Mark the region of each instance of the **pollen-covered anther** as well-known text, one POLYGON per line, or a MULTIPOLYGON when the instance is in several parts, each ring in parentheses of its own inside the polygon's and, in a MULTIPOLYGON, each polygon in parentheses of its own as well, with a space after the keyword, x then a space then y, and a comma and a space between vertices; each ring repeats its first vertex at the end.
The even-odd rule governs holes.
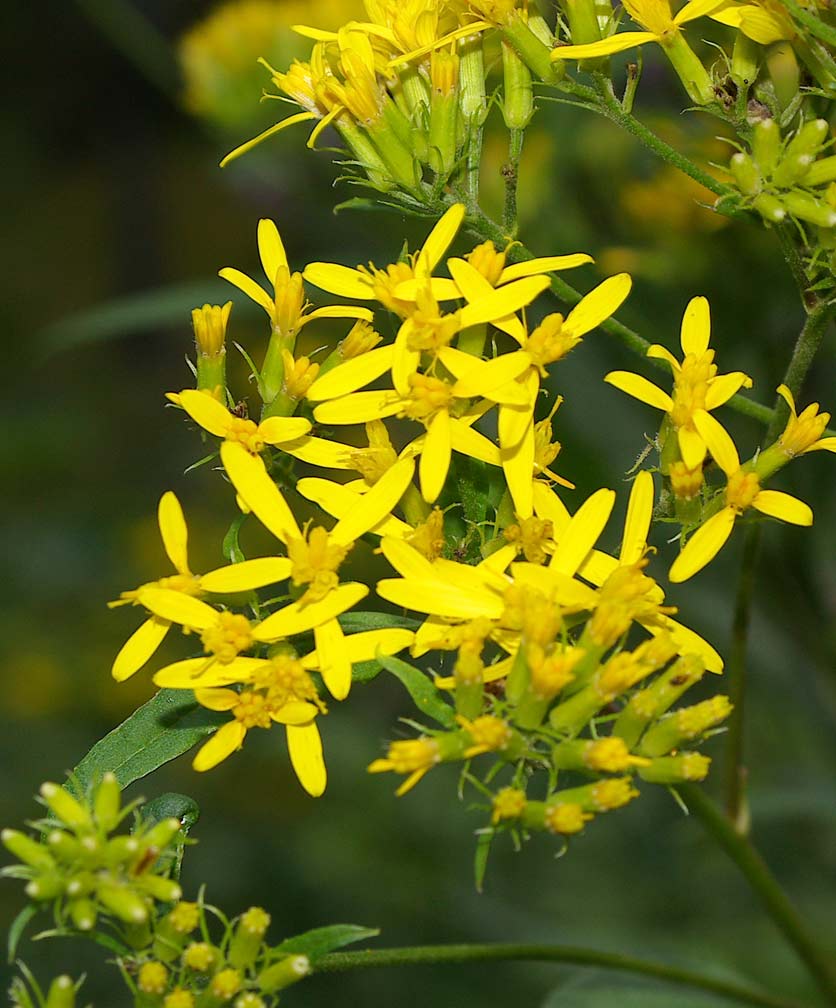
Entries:
POLYGON ((275 709, 269 702, 267 698, 263 693, 250 690, 245 690, 240 694, 238 702, 232 710, 235 719, 247 729, 256 727, 269 728, 271 724, 270 712, 275 709))
POLYGON ((372 350, 382 341, 383 337, 366 320, 358 320, 338 346, 339 353, 344 360, 353 359, 372 350))
POLYGON ((444 381, 424 374, 413 373, 408 377, 409 389, 409 397, 403 408, 403 415, 415 420, 427 421, 441 409, 446 409, 453 397, 452 385, 444 381))
POLYGON ((238 417, 230 417, 229 424, 224 436, 227 441, 239 443, 249 452, 254 455, 261 453, 265 446, 265 442, 259 433, 258 428, 254 421, 238 417))
POLYGON ((380 269, 370 262, 368 267, 358 266, 358 271, 370 280, 374 298, 385 308, 402 317, 406 317, 414 307, 413 303, 396 297, 394 292, 399 285, 414 278, 414 268, 411 262, 399 262, 380 269))
POLYGON ((290 399, 299 400, 305 397, 310 387, 317 378, 320 368, 319 364, 311 362, 309 358, 305 356, 295 359, 288 349, 283 349, 282 354, 284 365, 284 374, 283 391, 290 399))
POLYGON ((711 380, 717 375, 717 366, 713 363, 715 354, 714 350, 710 349, 699 355, 687 354, 684 358, 680 371, 676 373, 673 394, 673 407, 670 413, 672 423, 676 427, 684 426, 692 421, 694 412, 706 409, 706 397, 711 380))
POLYGON ((545 366, 563 358, 581 342, 581 338, 563 327, 565 317, 559 313, 553 313, 545 317, 541 323, 530 335, 526 341, 524 348, 531 358, 532 362, 539 370, 542 377, 547 377, 545 366))
POLYGON ((584 763, 591 770, 602 773, 622 772, 632 766, 640 766, 649 764, 651 760, 641 757, 632 756, 628 747, 622 739, 616 736, 590 741, 586 747, 583 756, 584 763))
POLYGON ((550 804, 546 807, 544 820, 546 828, 551 832, 556 834, 571 835, 582 831, 586 823, 594 818, 592 814, 585 812, 580 804, 573 802, 559 802, 554 804, 550 804))
POLYGON ((272 319, 274 330, 279 334, 287 337, 295 334, 298 330, 305 307, 305 301, 303 279, 301 273, 297 272, 291 274, 286 266, 280 265, 277 269, 275 280, 275 295, 274 310, 272 319))
POLYGON ((595 689, 604 700, 609 701, 614 699, 629 689, 651 671, 637 660, 632 653, 624 651, 617 654, 610 658, 598 673, 595 679, 595 689))
POLYGON ((592 801, 597 811, 610 811, 624 806, 640 794, 628 778, 601 780, 592 786, 592 801))
POLYGON ((689 501, 698 496, 704 481, 702 464, 690 470, 683 461, 679 460, 670 465, 669 476, 672 490, 676 498, 683 501, 689 501))
POLYGON ((513 734, 511 727, 503 720, 492 715, 484 715, 471 721, 462 717, 456 718, 470 737, 472 743, 464 752, 465 759, 487 752, 503 751, 511 741, 513 734))
POLYGON ((526 801, 525 792, 520 789, 512 787, 504 787, 492 798, 492 813, 491 820, 493 824, 503 821, 516 819, 520 817, 525 809, 526 801))
POLYGON ((476 246, 472 251, 465 256, 466 261, 484 277, 492 286, 496 286, 505 267, 506 261, 506 252, 497 250, 493 242, 489 240, 476 246))
POLYGON ((444 512, 439 508, 435 506, 425 521, 416 526, 414 532, 406 537, 406 541, 430 561, 434 560, 440 556, 445 546, 444 519, 444 512))
POLYGON ((385 424, 378 418, 365 423, 367 437, 369 443, 367 448, 359 448, 349 451, 348 456, 351 465, 362 477, 369 486, 373 486, 390 470, 397 460, 397 456, 388 434, 385 424))
POLYGON ((273 657, 268 664, 257 671, 253 679, 253 685, 257 688, 265 691, 270 705, 276 709, 292 701, 312 703, 318 707, 321 713, 326 713, 326 707, 318 695, 315 683, 300 661, 288 655, 279 654, 273 657))
POLYGON ((536 645, 530 645, 525 652, 530 671, 530 689, 535 696, 546 701, 558 695, 574 678, 573 667, 584 657, 584 649, 576 648, 545 654, 542 648, 536 645))
POLYGON ((519 631, 526 643, 535 643, 546 647, 556 639, 563 625, 562 615, 559 605, 539 591, 528 586, 513 584, 506 589, 504 596, 504 611, 502 617, 502 625, 508 629, 519 631))
POLYGON ((223 612, 218 615, 216 622, 201 633, 201 640, 207 653, 212 653, 220 663, 227 664, 233 661, 239 653, 248 649, 253 645, 253 638, 251 625, 244 615, 228 612, 223 612))
POLYGON ((195 1002, 194 995, 188 990, 179 986, 166 996, 163 1002, 163 1008, 194 1008, 195 1002))
POLYGON ((175 906, 167 916, 167 920, 173 929, 180 934, 185 935, 190 933, 196 929, 200 919, 200 915, 198 906, 195 902, 182 901, 175 906))
POLYGON ((830 413, 818 413, 819 403, 812 403, 796 416, 792 416, 779 440, 779 444, 785 453, 791 457, 805 452, 822 437, 824 431, 830 419, 830 413))
POLYGON ((760 484, 757 474, 750 471, 746 471, 741 468, 729 476, 725 496, 727 505, 739 511, 743 511, 750 507, 760 492, 760 484))
POLYGON ((432 738, 420 738, 393 742, 389 747, 387 755, 384 759, 375 760, 368 768, 370 772, 391 771, 401 774, 406 774, 428 769, 442 761, 438 741, 432 738))
POLYGON ((209 986, 209 990, 214 997, 224 1001, 228 1000, 234 996, 241 988, 242 978, 238 970, 229 968, 220 971, 214 976, 209 986))
POLYGON ((137 986, 143 993, 151 995, 160 995, 164 993, 168 984, 169 975, 168 970, 163 963, 156 961, 151 961, 141 964, 137 978, 137 986))
POLYGON ((308 588, 298 602, 302 603, 318 602, 339 584, 337 571, 352 546, 331 541, 328 532, 319 525, 305 530, 306 538, 289 538, 287 545, 288 555, 292 563, 291 577, 294 585, 308 584, 308 588))
POLYGON ((409 351, 425 351, 433 353, 449 345, 460 329, 458 311, 448 314, 442 313, 429 287, 418 290, 415 302, 410 313, 412 327, 407 342, 409 351))
POLYGON ((528 562, 542 565, 555 548, 553 523, 549 520, 540 518, 536 516, 531 516, 522 520, 517 524, 510 525, 504 531, 504 536, 507 541, 514 544, 519 552, 522 552, 528 562))
POLYGON ((189 969, 199 972, 207 972, 213 968, 218 956, 217 950, 207 942, 195 942, 187 946, 182 957, 183 965, 189 969))
POLYGON ((718 695, 698 704, 678 710, 674 715, 678 732, 683 738, 692 739, 698 737, 710 728, 726 719, 732 711, 732 705, 728 697, 724 695, 718 695))

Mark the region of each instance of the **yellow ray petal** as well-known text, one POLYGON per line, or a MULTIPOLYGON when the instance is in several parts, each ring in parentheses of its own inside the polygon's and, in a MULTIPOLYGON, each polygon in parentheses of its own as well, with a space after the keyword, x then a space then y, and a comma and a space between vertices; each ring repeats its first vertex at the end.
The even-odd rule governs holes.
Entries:
POLYGON ((452 450, 495 466, 501 465, 501 458, 499 448, 490 440, 459 419, 450 418, 450 437, 452 450))
POLYGON ((314 704, 303 701, 290 701, 277 710, 271 713, 271 718, 274 722, 285 725, 304 725, 310 723, 320 711, 314 704))
POLYGON ((524 386, 514 381, 531 366, 531 359, 529 354, 521 350, 502 355, 489 361, 477 361, 472 356, 446 347, 439 355, 442 361, 457 378, 454 388, 454 394, 461 398, 482 396, 509 404, 526 405, 527 394, 524 386), (503 387, 510 384, 510 388, 504 389, 501 399, 494 398, 503 387), (470 357, 469 361, 465 361, 460 358, 470 357))
POLYGON ((289 268, 287 256, 276 224, 271 219, 260 219, 257 232, 259 254, 264 272, 269 284, 274 285, 279 267, 289 268))
POLYGON ((709 303, 705 297, 699 296, 691 299, 684 312, 681 327, 681 346, 684 354, 693 354, 700 357, 708 349, 710 338, 710 312, 709 303))
POLYGON ((695 469, 702 464, 706 454, 706 444, 702 436, 695 430, 690 427, 684 426, 677 429, 678 442, 682 459, 688 469, 695 469))
POLYGON ((503 574, 507 567, 516 557, 516 549, 513 543, 509 543, 497 549, 479 562, 476 569, 482 573, 488 573, 497 576, 503 574))
POLYGON ((620 564, 617 559, 602 551, 593 549, 582 564, 578 571, 578 575, 597 586, 601 586, 604 582, 620 564))
POLYGON ((391 367, 393 355, 393 346, 381 346, 336 366, 316 380, 309 389, 306 398, 314 402, 333 399, 354 392, 378 378, 391 367))
POLYGON ((551 58, 562 60, 581 60, 610 55, 647 43, 658 41, 657 36, 650 32, 623 32, 594 43, 579 45, 560 46, 552 51, 551 58))
POLYGON ((319 731, 315 721, 309 724, 299 726, 287 725, 287 740, 289 753, 292 765, 302 787, 313 797, 319 797, 325 792, 327 777, 319 731))
POLYGON ((361 300, 372 300, 374 297, 372 285, 368 277, 356 269, 347 267, 343 265, 320 262, 316 262, 307 266, 303 273, 304 280, 323 290, 336 295, 361 300))
POLYGON ((543 276, 534 276, 517 280, 480 297, 476 302, 466 305, 460 312, 459 318, 462 329, 478 324, 501 319, 530 304, 536 297, 550 286, 550 278, 543 276))
POLYGON ((508 407, 501 404, 498 414, 498 438, 502 454, 510 456, 526 435, 529 427, 533 421, 533 403, 527 407, 508 407))
POLYGON ((621 563, 627 565, 637 562, 644 554, 653 511, 654 495, 653 478, 649 472, 643 471, 637 475, 632 487, 625 521, 624 532, 619 558, 621 563))
POLYGON ((498 284, 504 284, 523 277, 574 268, 595 261, 590 255, 580 253, 557 256, 537 258, 523 262, 518 262, 506 267, 500 275, 498 284))
POLYGON ((254 628, 253 635, 256 640, 269 643, 308 631, 348 610, 367 595, 370 590, 365 586, 352 581, 334 588, 323 600, 303 605, 293 603, 272 614, 254 628))
POLYGON ((415 301, 419 291, 424 292, 428 287, 434 299, 439 302, 459 299, 463 296, 457 284, 452 279, 443 277, 413 278, 400 282, 394 289, 394 296, 400 300, 407 301, 415 301))
POLYGON ((314 409, 314 417, 318 423, 340 425, 364 423, 374 419, 382 419, 396 414, 403 408, 403 401, 399 395, 390 390, 355 392, 327 402, 321 403, 314 409))
POLYGON ((264 659, 237 656, 232 662, 225 664, 218 662, 204 656, 175 662, 159 670, 153 678, 155 685, 168 688, 188 689, 225 686, 234 683, 243 683, 249 681, 258 670, 270 663, 264 659))
POLYGON ((599 537, 608 520, 615 501, 615 493, 608 489, 600 489, 590 496, 573 516, 570 522, 562 532, 556 549, 549 564, 551 570, 569 575, 574 575, 599 537))
POLYGON ((221 688, 200 688, 195 689, 195 697, 200 704, 208 709, 218 712, 231 711, 239 701, 239 695, 233 690, 221 688))
POLYGON ((182 509, 178 500, 173 492, 168 491, 161 497, 158 508, 158 522, 163 543, 166 553, 175 569, 181 574, 186 575, 190 574, 187 551, 188 532, 182 509))
POLYGON ((429 276, 437 264, 446 252, 456 235, 464 219, 465 213, 465 205, 458 203, 451 206, 434 226, 423 245, 417 259, 415 271, 417 276, 429 276))
POLYGON ((339 306, 323 306, 306 313, 300 324, 300 327, 316 319, 359 319, 370 323, 373 318, 372 310, 362 307, 337 305, 339 306))
POLYGON ((263 420, 258 426, 258 433, 266 443, 277 446, 282 446, 284 442, 292 442, 306 435, 312 429, 309 421, 302 417, 288 417, 274 416, 263 420))
POLYGON ((410 392, 409 378, 418 369, 420 361, 420 353, 409 349, 409 342, 414 329, 414 321, 409 317, 403 323, 398 330, 393 347, 393 358, 391 371, 393 386, 401 396, 408 397, 410 392))
POLYGON ((460 587, 435 577, 430 579, 384 579, 378 582, 375 590, 379 596, 397 605, 420 612, 459 619, 470 619, 485 615, 488 619, 497 619, 502 614, 503 604, 500 596, 486 591, 476 593, 469 587, 460 587))
MULTIPOLYGON (((361 494, 347 485, 335 483, 329 480, 313 477, 299 480, 295 489, 303 496, 315 502, 328 513, 337 518, 342 518, 361 503, 361 494)), ((379 535, 405 536, 413 532, 412 526, 391 515, 387 515, 369 530, 379 535)), ((363 481, 359 481, 365 490, 368 489, 363 481)))
POLYGON ((680 655, 695 654, 702 659, 708 671, 717 674, 722 673, 724 665, 722 658, 715 649, 691 629, 666 616, 656 617, 662 621, 662 626, 644 626, 654 636, 664 632, 669 633, 676 645, 680 655))
POLYGON ((203 772, 213 768, 241 747, 247 731, 239 721, 232 721, 221 726, 218 730, 203 746, 193 760, 192 766, 195 771, 203 772))
POLYGON ((518 445, 509 451, 501 451, 502 467, 518 518, 523 519, 531 517, 533 513, 533 478, 536 447, 534 433, 533 417, 518 445))
POLYGON ((604 376, 604 381, 639 400, 664 411, 669 413, 673 408, 673 402, 670 396, 642 376, 630 372, 620 371, 614 371, 604 376))
POLYGON ((762 513, 775 518, 794 524, 802 526, 810 526, 813 522, 813 513, 809 505, 795 497, 780 491, 770 490, 761 490, 755 498, 752 506, 762 513))
POLYGON ((681 370, 681 365, 671 353, 668 349, 658 344, 653 344, 646 350, 646 356, 652 358, 664 359, 670 366, 675 375, 681 370))
POLYGON ((267 529, 285 543, 289 537, 301 538, 301 533, 291 511, 278 488, 268 475, 260 458, 252 456, 239 443, 225 442, 221 447, 221 459, 228 475, 239 496, 267 529))
POLYGON ((194 421, 212 434, 219 437, 225 437, 231 424, 232 418, 228 410, 219 402, 206 392, 192 389, 187 389, 179 393, 179 403, 194 421))
POLYGON ((823 438, 813 444, 813 445, 806 449, 804 453, 815 451, 823 450, 831 452, 836 452, 836 436, 825 438, 823 438))
POLYGON ((693 20, 710 14, 713 10, 727 5, 728 0, 689 0, 680 10, 675 16, 673 20, 676 25, 681 25, 693 20))
MULTIPOLYGON (((343 648, 352 664, 373 660, 378 654, 393 655, 411 645, 415 635, 414 631, 396 627, 354 633, 343 638, 343 648)), ((304 669, 317 670, 320 666, 320 657, 316 650, 301 658, 304 669)))
POLYGON ((138 594, 140 603, 161 619, 180 624, 194 630, 203 630, 214 624, 218 617, 218 611, 198 599, 173 590, 158 588, 141 588, 138 594))
POLYGON ((435 570, 429 560, 415 548, 402 540, 394 537, 384 537, 381 542, 380 550, 392 567, 405 577, 435 578, 435 570))
POLYGON ((247 591, 277 583, 289 577, 292 565, 288 558, 280 557, 266 557, 253 559, 223 567, 201 576, 200 583, 203 589, 210 592, 223 594, 247 591))
POLYGON ((731 534, 736 516, 734 509, 727 507, 713 516, 690 537, 669 571, 669 580, 674 583, 686 581, 703 568, 716 556, 731 534))
POLYGON ((128 639, 117 654, 112 667, 112 676, 116 681, 121 682, 126 680, 141 668, 157 650, 171 625, 169 621, 153 617, 144 622, 128 639))
POLYGON ((314 629, 314 636, 319 663, 319 669, 326 686, 335 700, 343 700, 348 696, 351 686, 352 664, 345 645, 345 640, 342 629, 336 619, 332 619, 314 629))
POLYGON ((431 649, 441 640, 450 629, 450 623, 436 616, 430 615, 423 622, 416 633, 415 638, 410 652, 413 657, 420 657, 431 649))
POLYGON ((410 458, 401 458, 391 467, 365 495, 357 495, 357 502, 346 515, 340 518, 329 534, 333 541, 343 544, 350 544, 370 529, 376 526, 393 510, 411 482, 415 467, 414 460, 410 458))
POLYGON ((274 301, 266 291, 251 278, 239 270, 228 267, 219 271, 219 276, 234 285, 263 308, 272 319, 275 308, 274 301))
POLYGON ((538 479, 533 486, 533 500, 535 512, 539 518, 552 521, 555 535, 559 536, 570 522, 571 517, 567 509, 554 490, 538 479))
POLYGON ((283 451, 306 463, 326 468, 345 469, 352 469, 350 454, 352 450, 351 446, 326 439, 313 436, 306 436, 295 441, 283 443, 281 447, 283 451))
POLYGON ((443 488, 449 469, 452 448, 449 413, 441 409, 429 424, 419 466, 419 476, 421 492, 425 502, 434 503, 443 488))
POLYGON ((569 314, 563 326, 577 336, 581 336, 595 328, 617 310, 629 294, 632 284, 632 280, 629 274, 623 273, 608 278, 587 294, 569 314))
POLYGON ((753 382, 749 376, 741 372, 732 372, 725 375, 720 375, 711 381, 706 394, 705 405, 706 410, 712 410, 725 403, 743 387, 750 388, 753 382))
POLYGON ((705 410, 696 410, 693 415, 693 420, 696 427, 714 459, 727 476, 737 471, 740 467, 739 457, 735 446, 730 436, 718 421, 705 410))
POLYGON ((224 157, 220 164, 221 169, 229 163, 250 150, 267 138, 288 127, 304 121, 314 120, 318 117, 312 112, 301 112, 288 117, 270 127, 255 137, 236 148, 224 157))

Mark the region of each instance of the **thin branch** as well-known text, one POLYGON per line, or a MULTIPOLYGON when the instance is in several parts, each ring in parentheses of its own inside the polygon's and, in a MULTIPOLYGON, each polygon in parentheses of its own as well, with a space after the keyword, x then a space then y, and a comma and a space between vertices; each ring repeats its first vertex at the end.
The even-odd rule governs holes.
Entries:
POLYGON ((411 965, 432 965, 471 962, 504 961, 534 961, 567 963, 641 975, 684 987, 718 994, 741 1003, 769 1008, 802 1008, 798 1003, 776 996, 766 991, 716 979, 696 972, 619 954, 565 946, 510 944, 426 946, 332 953, 317 962, 315 972, 339 972, 356 969, 411 965))

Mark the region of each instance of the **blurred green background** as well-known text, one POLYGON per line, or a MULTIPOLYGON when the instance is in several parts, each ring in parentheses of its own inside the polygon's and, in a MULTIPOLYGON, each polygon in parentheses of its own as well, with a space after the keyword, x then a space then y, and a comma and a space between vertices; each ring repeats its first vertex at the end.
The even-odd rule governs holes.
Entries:
MULTIPOLYGON (((175 488, 189 516, 195 570, 220 563, 220 541, 235 506, 208 468, 182 474, 202 454, 200 442, 163 403, 163 392, 189 384, 190 308, 232 295, 214 275, 222 265, 255 268, 257 218, 274 216, 296 267, 316 259, 389 262, 407 237, 415 248, 427 227, 396 216, 330 212, 351 190, 331 188, 336 172, 325 155, 304 150, 304 133, 290 131, 221 173, 216 164, 226 151, 267 125, 282 106, 256 103, 266 78, 252 60, 263 53, 285 67, 296 44, 265 4, 240 3, 236 18, 193 41, 188 64, 201 83, 185 93, 173 45, 213 5, 197 0, 145 0, 134 9, 106 0, 16 7, 3 118, 3 321, 7 351, 4 438, 6 573, 3 579, 0 822, 13 826, 37 813, 30 796, 42 779, 60 779, 92 744, 154 692, 147 671, 120 687, 108 675, 113 656, 136 623, 135 611, 105 609, 121 590, 158 576, 165 562, 154 519, 161 492, 175 488)), ((186 792, 203 808, 183 875, 187 893, 207 881, 209 898, 232 913, 258 902, 273 914, 273 937, 343 920, 380 927, 385 945, 469 941, 559 942, 637 954, 738 976, 815 1000, 804 972, 725 858, 662 789, 592 824, 560 860, 553 840, 538 837, 520 853, 496 843, 483 896, 472 886, 473 832, 484 820, 455 798, 456 772, 435 771, 407 798, 393 798, 394 782, 364 771, 411 710, 400 685, 381 676, 371 687, 359 688, 322 723, 331 778, 323 800, 305 798, 289 771, 280 732, 253 739, 244 751, 207 776, 194 775, 185 756, 130 793, 186 792)), ((586 290, 605 274, 629 268, 636 288, 620 317, 651 339, 677 349, 681 310, 695 293, 710 297, 721 370, 746 369, 760 401, 771 402, 802 317, 774 237, 754 223, 721 221, 698 204, 708 196, 661 167, 615 128, 578 111, 542 101, 523 160, 521 238, 540 255, 587 250, 599 263, 569 277, 586 290)), ((764 537, 753 629, 747 738, 755 838, 784 884, 830 946, 836 949, 836 631, 836 497, 831 456, 806 457, 776 484, 813 502, 817 521, 812 531, 773 524, 764 537)), ((287 995, 288 1005, 506 1006, 586 1005, 582 992, 602 987, 606 1003, 619 1004, 618 978, 588 970, 527 965, 486 965, 372 972, 311 979, 287 995)), ((607 370, 637 363, 600 331, 556 371, 554 387, 567 397, 554 428, 564 447, 558 466, 583 492, 619 482, 656 428, 657 414, 600 382, 607 370)), ((680 112, 683 96, 665 67, 648 62, 637 110, 705 162, 728 159, 714 120, 680 112)), ((669 595, 689 623, 727 652, 740 534, 711 569, 669 595)), ((63 941, 25 946, 25 958, 43 980, 60 970, 92 970, 83 992, 100 1007, 124 1003, 113 967, 96 966, 82 943, 63 941)), ((339 24, 350 3, 275 4, 283 23, 339 24)), ((236 293, 231 335, 258 355, 265 336, 258 311, 236 293)), ((832 331, 802 399, 835 404, 832 331)), ((504 136, 494 111, 485 178, 486 201, 498 200, 504 136)), ((21 902, 17 882, 0 887, 0 914, 8 922, 21 902)), ((763 431, 726 415, 742 445, 754 448, 763 431)), ((654 1005, 692 1004, 678 991, 661 988, 654 1005)), ((236 394, 246 395, 245 372, 238 368, 236 394)))

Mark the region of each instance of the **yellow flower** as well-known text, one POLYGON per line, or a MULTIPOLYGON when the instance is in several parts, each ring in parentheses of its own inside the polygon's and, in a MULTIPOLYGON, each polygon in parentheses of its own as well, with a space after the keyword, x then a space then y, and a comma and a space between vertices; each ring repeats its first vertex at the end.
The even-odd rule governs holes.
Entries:
POLYGON ((762 45, 769 45, 780 40, 792 40, 797 34, 792 21, 781 4, 772 0, 757 0, 757 2, 728 2, 709 15, 711 19, 737 29, 750 39, 762 45))
POLYGON ((702 411, 696 415, 695 422, 714 459, 726 475, 727 479, 723 508, 712 516, 693 533, 670 569, 669 578, 673 583, 687 580, 709 563, 717 554, 730 536, 736 519, 748 508, 753 507, 762 513, 795 524, 806 526, 812 525, 813 515, 809 506, 791 495, 778 491, 761 489, 757 474, 751 466, 741 466, 738 454, 733 442, 722 426, 709 414, 702 411))
POLYGON ((247 451, 254 455, 261 453, 268 444, 286 450, 286 445, 293 446, 294 442, 301 441, 311 428, 309 421, 300 417, 270 417, 257 424, 252 420, 240 417, 232 413, 212 396, 202 391, 187 389, 177 393, 170 393, 169 398, 183 409, 193 420, 210 433, 227 441, 241 444, 247 451))
POLYGON ((742 387, 751 387, 752 379, 740 371, 718 376, 713 350, 709 349, 710 331, 710 311, 708 301, 703 297, 695 297, 689 303, 683 317, 681 330, 682 364, 665 348, 655 344, 648 349, 647 356, 667 360, 673 372, 674 386, 672 397, 642 376, 622 371, 610 372, 604 380, 630 395, 667 413, 676 432, 681 456, 689 470, 700 466, 708 448, 696 420, 724 404, 742 387))
MULTIPOLYGON (((529 518, 533 510, 533 485, 537 446, 535 431, 534 412, 540 389, 540 379, 547 376, 546 366, 559 360, 581 341, 582 337, 615 312, 629 294, 632 282, 628 274, 624 273, 605 280, 584 297, 565 319, 558 313, 547 316, 530 335, 517 317, 494 318, 489 321, 518 341, 521 349, 484 362, 474 362, 461 353, 445 349, 439 351, 439 359, 456 376, 459 395, 503 396, 499 412, 499 438, 502 465, 518 517, 529 518), (507 395, 509 387, 524 392, 523 403, 513 402, 507 395)), ((472 307, 484 301, 492 289, 488 280, 470 264, 462 260, 449 260, 451 272, 472 307)), ((538 260, 545 264, 554 260, 538 260)))
POLYGON ((312 310, 305 300, 302 273, 291 273, 283 243, 275 223, 267 219, 260 219, 258 227, 258 248, 262 266, 268 283, 272 288, 272 295, 250 277, 237 269, 228 267, 219 271, 219 275, 237 287, 264 309, 270 319, 274 332, 286 338, 294 337, 309 322, 323 318, 348 318, 372 321, 372 314, 368 309, 351 306, 326 306, 312 310))
POLYGON ((335 573, 341 559, 358 538, 389 515, 411 482, 414 466, 413 459, 402 459, 345 514, 329 532, 314 529, 304 536, 283 496, 262 465, 237 444, 225 443, 221 449, 221 458, 227 473, 240 498, 268 529, 287 546, 291 559, 291 577, 296 585, 309 584, 308 589, 298 601, 265 619, 259 626, 260 640, 275 633, 276 639, 313 628, 324 681, 334 697, 341 700, 347 696, 351 685, 351 662, 346 651, 344 634, 336 617, 366 596, 369 588, 354 581, 340 585, 335 573), (326 614, 321 620, 317 614, 321 611, 326 614))
POLYGON ((701 104, 706 104, 713 99, 713 89, 707 72, 683 38, 681 32, 682 26, 691 21, 710 14, 729 0, 690 0, 673 16, 669 0, 621 0, 633 20, 644 27, 644 31, 622 32, 592 43, 577 45, 558 46, 552 53, 552 59, 563 60, 569 59, 580 60, 606 56, 648 43, 659 43, 681 78, 691 98, 701 104))
POLYGON ((797 413, 794 399, 790 390, 784 383, 778 387, 777 391, 787 403, 791 414, 784 431, 780 437, 778 443, 782 451, 791 457, 813 451, 824 450, 836 453, 836 436, 821 437, 832 415, 819 411, 819 403, 813 403, 806 407, 801 414, 797 413))
MULTIPOLYGON (((143 596, 148 589, 157 588, 179 593, 186 597, 197 597, 207 593, 226 594, 251 590, 284 580, 290 573, 290 561, 285 558, 273 557, 259 558, 220 568, 204 575, 193 574, 189 566, 187 548, 188 530, 180 503, 173 492, 168 491, 161 498, 158 509, 158 522, 165 551, 177 573, 122 593, 119 600, 109 603, 111 607, 127 604, 144 604, 143 596)), ((113 663, 112 674, 117 681, 124 681, 141 668, 157 650, 171 625, 171 620, 153 614, 129 638, 120 650, 113 663)))

